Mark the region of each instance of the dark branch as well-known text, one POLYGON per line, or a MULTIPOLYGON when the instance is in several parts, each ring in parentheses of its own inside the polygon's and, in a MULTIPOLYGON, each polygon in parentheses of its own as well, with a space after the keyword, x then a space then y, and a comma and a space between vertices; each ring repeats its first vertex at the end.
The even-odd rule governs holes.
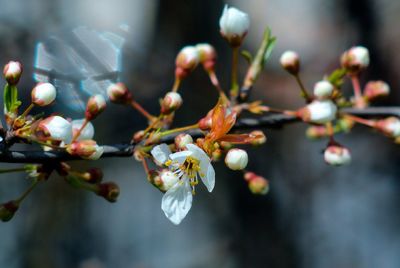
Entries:
MULTIPOLYGON (((39 151, 5 151, 0 153, 0 162, 17 163, 34 163, 55 162, 75 160, 82 160, 81 158, 69 155, 69 154, 63 151, 53 151, 49 152, 39 151)), ((239 119, 234 127, 234 130, 239 130, 261 128, 279 128, 290 123, 299 122, 300 120, 293 116, 278 114, 269 114, 255 118, 245 118, 239 119)), ((400 107, 372 107, 361 110, 349 108, 342 109, 341 112, 350 114, 365 118, 381 118, 391 116, 400 117, 400 107)), ((116 157, 132 157, 135 144, 125 143, 127 144, 104 145, 104 152, 101 158, 116 157)), ((194 137, 199 137, 203 134, 198 130, 187 131, 194 137)), ((171 135, 163 138, 161 142, 172 142, 175 136, 171 135)))

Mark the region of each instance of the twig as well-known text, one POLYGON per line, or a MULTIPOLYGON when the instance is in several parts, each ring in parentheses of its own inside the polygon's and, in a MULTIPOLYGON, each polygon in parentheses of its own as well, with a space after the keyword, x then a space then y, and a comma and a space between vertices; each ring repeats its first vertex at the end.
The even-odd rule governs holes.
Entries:
MULTIPOLYGON (((69 155, 67 152, 59 151, 18 151, 6 150, 0 153, 0 162, 15 163, 46 163, 75 160, 82 160, 81 158, 69 155)), ((271 113, 257 118, 243 118, 238 120, 233 129, 233 130, 237 130, 261 128, 280 128, 289 123, 300 122, 300 120, 294 116, 271 113)), ((370 107, 372 108, 360 109, 346 108, 341 110, 342 113, 346 113, 364 118, 381 118, 391 116, 395 116, 400 117, 400 107, 370 107)), ((126 144, 104 145, 104 152, 101 158, 118 157, 132 157, 135 145, 135 144, 124 143, 126 144)), ((177 133, 161 138, 161 142, 172 142, 177 133)), ((193 130, 185 131, 195 137, 200 137, 203 133, 199 130, 193 130)))

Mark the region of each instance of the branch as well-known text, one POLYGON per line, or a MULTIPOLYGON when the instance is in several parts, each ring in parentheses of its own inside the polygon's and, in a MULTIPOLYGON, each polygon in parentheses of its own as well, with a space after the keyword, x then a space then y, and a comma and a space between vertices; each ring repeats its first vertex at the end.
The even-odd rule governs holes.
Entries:
MULTIPOLYGON (((34 163, 55 162, 75 160, 82 160, 81 158, 69 155, 67 152, 61 151, 53 151, 49 152, 41 151, 13 151, 8 151, 0 152, 0 162, 15 163, 34 163)), ((289 123, 299 122, 301 121, 297 117, 280 114, 275 114, 271 113, 257 118, 243 118, 238 120, 233 129, 237 130, 261 128, 280 128, 289 123)), ((390 116, 400 117, 400 107, 369 107, 371 108, 362 109, 346 108, 341 110, 341 112, 350 114, 365 118, 382 118, 390 116)), ((102 158, 115 157, 132 157, 135 145, 135 144, 124 143, 126 144, 107 145, 103 145, 104 151, 102 158)), ((195 138, 201 136, 202 132, 199 130, 186 131, 195 138)), ((166 143, 174 141, 174 135, 164 137, 161 141, 166 143)))

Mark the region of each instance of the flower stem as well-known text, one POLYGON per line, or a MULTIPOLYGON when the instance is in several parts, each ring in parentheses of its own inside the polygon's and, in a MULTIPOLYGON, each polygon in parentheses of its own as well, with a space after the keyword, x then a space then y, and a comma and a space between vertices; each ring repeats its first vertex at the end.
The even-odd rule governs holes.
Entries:
POLYGON ((223 103, 229 103, 229 99, 227 97, 225 93, 221 87, 218 79, 215 72, 213 71, 208 71, 209 77, 213 85, 214 85, 223 101, 225 102, 223 103))
POLYGON ((307 103, 309 103, 313 100, 312 99, 308 93, 301 79, 299 74, 295 74, 294 76, 295 76, 296 81, 298 84, 300 88, 302 97, 306 100, 307 103))
POLYGON ((239 51, 239 47, 233 47, 232 52, 232 60, 231 79, 231 92, 230 90, 231 101, 234 102, 237 97, 239 93, 238 74, 238 61, 239 51))
POLYGON ((21 168, 5 169, 0 169, 0 174, 8 173, 17 172, 24 172, 30 170, 26 167, 21 167, 21 168))
POLYGON ((161 133, 161 137, 163 137, 174 133, 181 132, 192 129, 195 129, 199 127, 199 125, 197 124, 193 124, 195 125, 191 125, 183 127, 173 129, 162 132, 161 133))
POLYGON ((75 142, 77 138, 81 135, 81 133, 85 127, 86 127, 89 122, 89 120, 85 118, 85 119, 79 130, 75 133, 71 142, 71 143, 75 142))
POLYGON ((177 92, 179 88, 181 81, 179 78, 175 78, 175 79, 172 89, 173 92, 177 92))
POLYGON ((31 103, 26 109, 20 116, 22 118, 27 116, 28 114, 34 107, 35 106, 34 103, 31 103))
POLYGON ((362 97, 361 88, 359 78, 357 75, 352 75, 351 78, 352 83, 354 91, 355 103, 355 107, 361 109, 365 108, 365 103, 362 97))
POLYGON ((372 120, 369 120, 352 115, 347 114, 343 116, 360 124, 361 124, 374 128, 376 127, 376 122, 372 120))
POLYGON ((15 201, 18 205, 30 194, 37 185, 39 182, 39 180, 35 179, 37 180, 34 180, 30 187, 17 199, 15 201))
POLYGON ((148 112, 138 103, 134 100, 133 99, 130 103, 131 107, 133 107, 135 109, 145 117, 151 122, 156 119, 155 118, 155 117, 148 112))

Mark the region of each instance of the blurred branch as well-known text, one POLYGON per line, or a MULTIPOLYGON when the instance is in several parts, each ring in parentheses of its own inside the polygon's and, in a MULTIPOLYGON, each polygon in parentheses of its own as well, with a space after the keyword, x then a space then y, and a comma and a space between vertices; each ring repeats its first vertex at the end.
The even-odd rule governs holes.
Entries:
MULTIPOLYGON (((73 156, 63 151, 17 151, 7 150, 0 153, 0 162, 15 163, 34 163, 55 162, 75 160, 84 160, 78 157, 73 156)), ((275 114, 271 113, 257 118, 243 118, 238 120, 233 129, 233 130, 237 130, 261 128, 280 128, 289 123, 300 122, 300 121, 297 117, 280 114, 275 114)), ((391 116, 400 117, 400 107, 372 107, 361 110, 350 108, 342 109, 341 112, 350 114, 365 118, 381 118, 391 116)), ((135 144, 124 143, 126 144, 104 145, 104 152, 101 158, 116 157, 129 157, 133 156, 135 144)), ((194 137, 194 138, 202 136, 202 132, 199 130, 186 131, 194 137)), ((164 137, 161 141, 166 143, 173 142, 175 135, 173 135, 164 137)))

